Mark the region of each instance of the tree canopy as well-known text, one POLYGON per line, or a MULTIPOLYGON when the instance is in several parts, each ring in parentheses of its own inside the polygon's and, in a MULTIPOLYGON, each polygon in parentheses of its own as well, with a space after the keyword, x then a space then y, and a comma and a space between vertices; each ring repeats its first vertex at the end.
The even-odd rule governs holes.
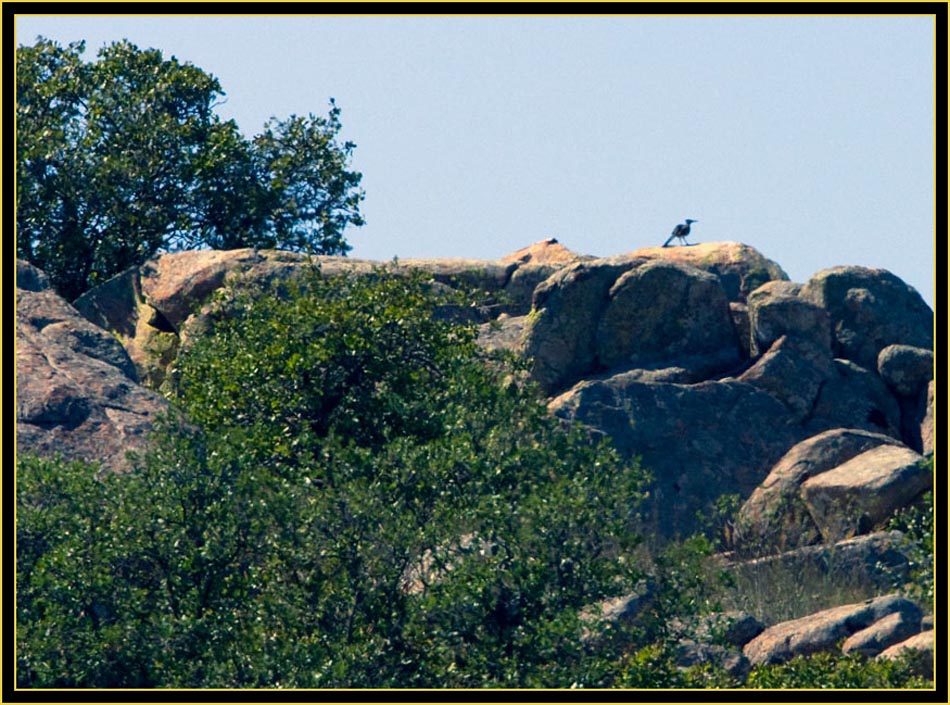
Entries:
POLYGON ((214 109, 224 94, 217 79, 189 63, 164 58, 160 50, 141 50, 125 40, 103 47, 93 63, 83 61, 84 41, 62 46, 41 37, 33 46, 20 46, 16 52, 17 214, 17 254, 47 272, 57 290, 70 301, 100 282, 166 249, 270 247, 325 254, 345 254, 350 248, 342 234, 347 225, 362 225, 360 175, 348 168, 355 144, 339 141, 340 111, 331 97, 328 116, 291 116, 284 120, 270 119, 261 134, 249 140, 243 137, 234 121, 221 120, 214 109))

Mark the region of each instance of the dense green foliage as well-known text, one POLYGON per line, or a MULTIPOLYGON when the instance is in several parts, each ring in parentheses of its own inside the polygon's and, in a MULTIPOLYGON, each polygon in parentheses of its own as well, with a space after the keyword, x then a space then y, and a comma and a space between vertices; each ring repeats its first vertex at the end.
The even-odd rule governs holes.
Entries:
POLYGON ((559 426, 538 402, 479 359, 472 330, 442 321, 426 284, 417 277, 323 278, 317 272, 282 293, 247 291, 233 299, 212 333, 182 354, 176 398, 189 423, 164 425, 154 447, 132 474, 93 481, 90 468, 26 460, 19 470, 19 681, 21 685, 154 686, 564 686, 602 672, 583 646, 580 609, 601 598, 629 591, 637 576, 630 557, 638 541, 631 529, 644 478, 637 466, 622 463, 612 449, 559 426))
POLYGON ((338 142, 340 109, 332 102, 327 118, 311 116, 269 121, 263 133, 247 141, 232 121, 222 121, 213 111, 222 93, 218 80, 194 66, 123 41, 102 48, 95 63, 83 62, 84 42, 62 46, 40 37, 33 46, 20 46, 16 53, 17 255, 45 271, 58 291, 70 301, 96 284, 162 250, 182 248, 274 247, 325 254, 344 254, 349 248, 341 234, 348 224, 360 225, 361 175, 346 168, 355 144, 338 142))
POLYGON ((929 688, 932 684, 916 674, 915 660, 920 658, 919 654, 910 653, 893 660, 869 660, 858 654, 843 655, 824 652, 806 656, 798 656, 783 664, 777 665, 759 666, 751 672, 744 685, 754 688, 783 689, 809 688, 820 689, 858 689, 929 688))

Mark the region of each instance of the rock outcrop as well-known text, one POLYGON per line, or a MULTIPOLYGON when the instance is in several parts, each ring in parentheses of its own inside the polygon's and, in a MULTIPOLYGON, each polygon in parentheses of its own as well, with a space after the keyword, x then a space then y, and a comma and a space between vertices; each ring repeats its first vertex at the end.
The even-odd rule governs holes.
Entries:
POLYGON ((139 385, 134 365, 122 345, 111 335, 88 321, 51 289, 45 275, 29 264, 17 262, 17 316, 16 339, 17 375, 17 449, 45 456, 61 456, 66 459, 101 463, 105 469, 119 471, 127 469, 125 452, 142 449, 148 432, 159 415, 167 411, 167 403, 160 395, 139 385))
POLYGON ((522 353, 534 361, 534 378, 548 394, 561 391, 587 377, 613 371, 683 367, 695 382, 736 366, 749 346, 733 322, 737 314, 729 302, 744 302, 750 286, 775 279, 788 279, 778 266, 746 247, 733 243, 718 243, 687 248, 648 248, 629 255, 575 263, 556 273, 536 289, 531 314, 525 326, 522 353), (690 250, 680 255, 676 250, 690 250))
MULTIPOLYGON (((784 453, 795 444, 825 431, 845 428, 883 435, 918 452, 925 450, 924 436, 931 437, 925 387, 932 374, 928 352, 914 343, 931 340, 932 312, 913 290, 882 269, 838 268, 817 274, 805 286, 789 282, 781 270, 729 243, 699 247, 642 249, 626 256, 580 262, 562 269, 539 286, 522 335, 522 353, 533 360, 533 377, 547 393, 556 395, 549 406, 556 415, 608 436, 623 453, 639 456, 656 477, 651 493, 657 508, 658 528, 665 536, 695 529, 688 517, 709 509, 711 493, 737 493, 747 498, 784 453), (728 261, 735 253, 749 257, 743 266, 728 261), (860 334, 867 325, 870 341, 860 334)), ((800 546, 821 538, 815 527, 796 534, 800 546)), ((872 512, 865 523, 881 518, 872 512)))
POLYGON ((182 344, 190 333, 203 330, 196 322, 214 292, 243 278, 258 283, 281 282, 305 267, 316 266, 327 276, 348 271, 367 274, 384 265, 394 271, 423 270, 442 286, 469 288, 479 296, 481 304, 467 315, 481 323, 501 316, 521 317, 528 313, 536 286, 568 263, 583 259, 550 239, 500 261, 460 259, 408 259, 385 263, 341 257, 313 256, 273 250, 189 251, 161 255, 108 281, 78 298, 74 305, 89 321, 114 334, 127 350, 142 380, 155 389, 161 385, 182 344))
MULTIPOLYGON (((846 429, 882 435, 919 453, 933 445, 932 313, 913 290, 888 272, 847 266, 819 272, 804 285, 793 283, 776 263, 740 243, 713 243, 684 247, 642 249, 628 255, 600 258, 575 254, 551 238, 494 261, 451 259, 408 259, 389 263, 394 270, 422 269, 442 286, 462 286, 477 293, 479 304, 469 312, 451 312, 481 324, 480 342, 485 348, 514 350, 531 360, 531 378, 552 397, 549 408, 557 415, 608 437, 624 454, 639 456, 656 477, 651 493, 658 529, 664 537, 688 533, 695 528, 695 512, 708 511, 718 495, 731 492, 749 500, 746 519, 765 495, 791 501, 783 516, 769 509, 769 526, 784 536, 767 540, 759 527, 750 534, 777 550, 821 541, 821 534, 796 484, 794 492, 770 490, 769 472, 795 444, 829 430, 846 429)), ((328 275, 345 270, 369 273, 379 264, 366 260, 247 250, 168 253, 123 274, 80 297, 75 306, 86 318, 121 342, 139 380, 157 390, 189 335, 200 334, 203 308, 213 293, 241 277, 260 282, 281 281, 303 267, 317 266, 328 275)))
MULTIPOLYGON (((236 276, 245 275, 259 281, 272 281, 287 277, 313 260, 295 253, 241 249, 228 251, 189 251, 166 254, 151 260, 140 267, 129 270, 82 295, 74 303, 77 310, 91 322, 115 335, 126 349, 142 381, 153 388, 159 388, 178 353, 189 321, 195 317, 214 292, 236 276)), ((319 264, 325 271, 332 272, 344 266, 370 271, 372 265, 368 262, 350 261, 343 257, 319 258, 319 264)))

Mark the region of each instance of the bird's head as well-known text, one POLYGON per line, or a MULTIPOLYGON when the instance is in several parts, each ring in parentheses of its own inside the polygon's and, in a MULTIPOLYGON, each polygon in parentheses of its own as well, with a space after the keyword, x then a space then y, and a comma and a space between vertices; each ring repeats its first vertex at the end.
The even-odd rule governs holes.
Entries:
POLYGON ((700 221, 693 219, 686 219, 685 223, 690 224, 700 221))

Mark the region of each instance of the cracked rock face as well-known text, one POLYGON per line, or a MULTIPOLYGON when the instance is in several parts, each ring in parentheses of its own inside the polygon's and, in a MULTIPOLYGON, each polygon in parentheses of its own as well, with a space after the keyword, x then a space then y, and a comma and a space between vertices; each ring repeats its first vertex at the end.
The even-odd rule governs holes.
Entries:
POLYGON ((784 451, 799 439, 800 428, 790 423, 790 413, 780 401, 755 386, 734 380, 693 384, 646 380, 636 373, 629 373, 583 382, 551 401, 548 408, 558 417, 585 426, 608 437, 624 456, 638 456, 653 476, 647 509, 651 530, 664 537, 685 536, 698 528, 697 511, 711 512, 718 497, 724 494, 749 495, 784 451))
POLYGON ((17 447, 20 452, 28 451, 49 457, 58 454, 69 460, 99 461, 104 469, 119 471, 127 469, 126 452, 143 448, 146 433, 151 429, 157 416, 167 410, 168 404, 161 396, 139 385, 134 365, 123 347, 113 336, 84 319, 76 310, 49 288, 44 274, 27 264, 18 262, 16 347, 17 361, 17 447))

